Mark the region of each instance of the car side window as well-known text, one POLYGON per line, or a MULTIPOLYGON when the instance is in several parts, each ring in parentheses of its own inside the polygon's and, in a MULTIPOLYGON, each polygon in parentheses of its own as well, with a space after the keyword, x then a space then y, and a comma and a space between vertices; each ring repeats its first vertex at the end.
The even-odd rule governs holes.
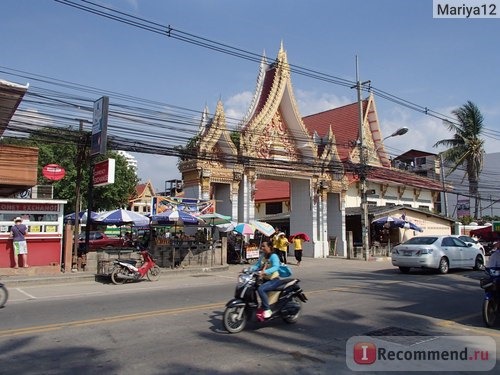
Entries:
POLYGON ((451 238, 453 241, 453 245, 451 246, 460 247, 467 247, 467 244, 461 240, 457 238, 451 238))
POLYGON ((453 242, 452 238, 448 237, 444 238, 443 238, 442 242, 442 246, 454 246, 454 242, 453 242))
POLYGON ((103 238, 103 235, 100 233, 96 233, 96 238, 94 239, 98 240, 103 238))

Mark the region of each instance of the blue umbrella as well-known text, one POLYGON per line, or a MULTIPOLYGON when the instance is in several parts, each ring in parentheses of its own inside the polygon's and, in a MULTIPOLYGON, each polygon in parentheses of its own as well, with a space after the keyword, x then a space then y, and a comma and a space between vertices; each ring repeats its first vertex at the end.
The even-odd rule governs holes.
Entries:
MULTIPOLYGON (((85 222, 87 221, 87 211, 80 211, 78 215, 80 222, 86 223, 85 222)), ((64 216, 64 221, 75 221, 75 213, 71 213, 64 216)), ((91 211, 91 220, 93 220, 97 218, 98 216, 99 215, 95 212, 91 211)))
POLYGON ((392 228, 393 227, 403 228, 410 229, 421 232, 423 232, 423 229, 422 229, 415 224, 411 222, 399 218, 388 216, 386 217, 382 217, 372 221, 373 225, 381 227, 387 224, 392 228))
POLYGON ((163 212, 152 216, 152 220, 159 223, 176 223, 193 224, 197 224, 200 220, 199 218, 188 213, 183 211, 173 210, 167 210, 163 212))
POLYGON ((144 226, 149 225, 149 218, 141 214, 132 211, 121 209, 110 211, 101 214, 93 221, 100 223, 110 225, 116 225, 118 226, 128 224, 138 226, 144 226))

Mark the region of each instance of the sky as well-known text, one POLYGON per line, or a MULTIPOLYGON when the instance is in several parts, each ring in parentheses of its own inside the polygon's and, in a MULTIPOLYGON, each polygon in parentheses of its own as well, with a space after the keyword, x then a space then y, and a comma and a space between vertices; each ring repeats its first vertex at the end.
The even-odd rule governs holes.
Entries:
MULTIPOLYGON (((433 0, 408 1, 394 0, 266 0, 92 0, 98 4, 191 34, 275 59, 282 42, 291 64, 352 81, 356 81, 356 57, 360 80, 403 100, 446 116, 469 100, 478 106, 484 117, 486 153, 497 152, 499 147, 500 113, 500 51, 498 47, 500 19, 433 19, 433 0)), ((1 23, 0 78, 22 84, 30 83, 11 73, 13 69, 199 111, 207 107, 212 114, 218 100, 223 102, 227 117, 242 118, 254 93, 259 66, 257 62, 245 60, 137 28, 70 7, 53 0, 2 0, 0 4, 1 23)), ((436 153, 442 150, 433 147, 435 142, 452 136, 441 120, 375 95, 380 125, 385 137, 404 125, 409 128, 408 134, 385 140, 386 149, 392 156, 414 149, 436 153)), ((355 89, 292 73, 291 78, 300 114, 304 116, 357 101, 355 89)), ((151 180, 156 190, 163 190, 164 181, 181 177, 176 165, 178 158, 134 153, 138 161, 140 180, 151 180)), ((87 4, 78 0, 72 0, 78 4, 87 4)))

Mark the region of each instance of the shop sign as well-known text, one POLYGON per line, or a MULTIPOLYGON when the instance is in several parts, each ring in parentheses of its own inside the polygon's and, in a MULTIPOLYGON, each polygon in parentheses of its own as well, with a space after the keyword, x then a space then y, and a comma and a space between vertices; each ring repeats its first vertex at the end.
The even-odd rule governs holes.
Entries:
POLYGON ((102 186, 114 183, 115 181, 115 159, 110 158, 104 161, 96 163, 94 167, 93 178, 93 186, 102 186))
POLYGON ((64 178, 65 174, 65 170, 60 165, 56 164, 47 164, 42 170, 42 175, 49 180, 58 181, 64 178))
POLYGON ((0 203, 0 211, 6 211, 25 212, 29 213, 29 212, 52 211, 56 212, 59 211, 58 204, 31 203, 9 203, 0 203))

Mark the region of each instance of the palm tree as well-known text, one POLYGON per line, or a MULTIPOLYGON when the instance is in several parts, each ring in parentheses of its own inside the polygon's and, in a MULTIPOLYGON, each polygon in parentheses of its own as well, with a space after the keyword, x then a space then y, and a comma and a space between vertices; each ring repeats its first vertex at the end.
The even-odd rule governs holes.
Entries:
POLYGON ((435 143, 434 148, 441 145, 450 147, 442 153, 445 161, 453 165, 448 175, 461 166, 465 167, 465 176, 467 176, 469 184, 469 195, 475 198, 475 203, 474 218, 478 219, 479 197, 478 191, 479 177, 483 167, 484 141, 481 137, 483 130, 483 117, 477 106, 472 101, 466 101, 468 102, 451 113, 457 118, 457 122, 445 122, 450 131, 455 133, 453 138, 441 140, 435 143))

